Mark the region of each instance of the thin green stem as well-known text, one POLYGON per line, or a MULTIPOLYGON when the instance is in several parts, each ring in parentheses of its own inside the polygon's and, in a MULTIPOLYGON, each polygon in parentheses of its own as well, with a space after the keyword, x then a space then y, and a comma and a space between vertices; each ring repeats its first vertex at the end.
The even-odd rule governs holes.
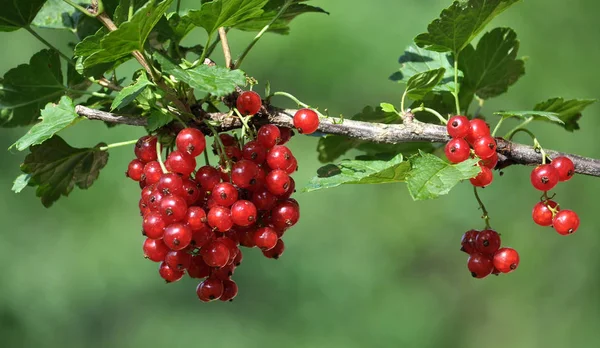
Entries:
POLYGON ((180 12, 181 4, 181 0, 177 0, 176 7, 176 13, 179 13, 180 12))
POLYGON ((493 136, 491 137, 494 137, 502 124, 504 122, 505 118, 506 117, 502 117, 498 122, 493 131, 491 135, 493 136))
POLYGON ((83 90, 79 90, 67 88, 65 88, 65 92, 66 91, 73 93, 84 95, 90 95, 102 98, 115 99, 115 96, 103 93, 91 91, 83 90))
POLYGON ((217 131, 211 123, 207 120, 203 121, 211 131, 212 132, 214 137, 214 141, 218 144, 218 152, 220 152, 220 158, 224 160, 226 165, 226 168, 227 172, 231 172, 231 163, 229 158, 227 157, 224 144, 222 142, 217 131))
POLYGON ((402 96, 401 103, 401 112, 404 113, 405 111, 405 100, 407 95, 407 91, 408 91, 406 88, 402 96))
POLYGON ((459 96, 459 92, 460 88, 458 82, 458 61, 459 55, 455 53, 454 66, 454 77, 455 89, 454 94, 456 107, 457 115, 461 113, 459 96))
POLYGON ((242 124, 241 135, 242 147, 244 144, 244 140, 247 136, 248 138, 248 133, 252 133, 252 130, 249 125, 247 121, 249 117, 253 117, 252 116, 246 117, 242 116, 238 109, 234 107, 234 111, 240 120, 242 124))
POLYGON ((106 151, 110 149, 119 147, 126 146, 134 144, 139 140, 137 139, 133 140, 127 141, 124 142, 121 142, 110 144, 107 145, 99 148, 100 151, 106 151))
POLYGON ((209 35, 207 39, 206 45, 204 47, 202 54, 199 59, 198 62, 198 64, 204 64, 204 60, 209 56, 208 51, 212 39, 212 35, 209 35))
POLYGON ((95 15, 91 13, 85 8, 70 0, 63 0, 63 1, 81 12, 86 15, 93 18, 95 17, 95 15))
POLYGON ((532 117, 530 117, 515 127, 507 133, 504 137, 504 138, 509 139, 511 139, 517 131, 518 131, 527 125, 535 119, 532 117))
POLYGON ((158 141, 157 140, 156 147, 157 160, 160 166, 163 173, 168 173, 168 171, 166 168, 162 159, 162 144, 158 141))
POLYGON ((439 113, 436 110, 422 106, 412 110, 413 113, 422 111, 427 112, 436 116, 443 124, 447 124, 448 122, 449 121, 445 118, 439 113))
POLYGON ((128 20, 130 21, 133 16, 134 12, 134 0, 130 0, 129 2, 128 15, 128 20))
POLYGON ((474 193, 477 201, 482 211, 482 218, 485 222, 485 229, 491 229, 490 220, 489 214, 484 204, 480 198, 477 187, 474 186, 474 193))
POLYGON ((523 128, 519 128, 512 132, 511 136, 507 138, 510 142, 514 136, 520 132, 526 133, 527 134, 532 138, 533 142, 534 149, 539 152, 542 156, 542 164, 546 164, 547 156, 547 154, 541 145, 536 137, 532 132, 527 129, 523 128))
POLYGON ((210 166, 210 162, 208 152, 208 150, 204 149, 206 150, 202 153, 204 153, 204 157, 205 163, 207 166, 210 166))
POLYGON ((67 63, 73 66, 75 66, 75 64, 72 60, 72 59, 67 56, 57 48, 43 38, 37 33, 29 26, 25 26, 24 29, 25 29, 30 33, 37 39, 49 48, 57 52, 61 57, 65 59, 67 63))
MULTIPOLYGON (((478 102, 478 106, 474 114, 475 119, 477 117, 478 117, 484 105, 485 101, 484 99, 480 98, 479 97, 475 95, 475 97, 478 102)), ((468 114, 468 109, 466 113, 465 111, 465 114, 468 114)))
POLYGON ((271 95, 274 96, 283 96, 288 98, 295 102, 298 106, 305 108, 309 108, 313 110, 317 113, 319 117, 326 118, 328 117, 324 115, 317 110, 313 108, 312 108, 307 104, 301 101, 290 93, 284 92, 278 91, 280 92, 275 92, 271 95))
POLYGON ((233 69, 239 68, 247 55, 260 39, 269 29, 271 25, 276 22, 279 18, 287 9, 292 3, 292 0, 286 0, 282 6, 280 10, 274 18, 266 25, 262 29, 255 37, 245 49, 238 58, 233 65, 233 69))

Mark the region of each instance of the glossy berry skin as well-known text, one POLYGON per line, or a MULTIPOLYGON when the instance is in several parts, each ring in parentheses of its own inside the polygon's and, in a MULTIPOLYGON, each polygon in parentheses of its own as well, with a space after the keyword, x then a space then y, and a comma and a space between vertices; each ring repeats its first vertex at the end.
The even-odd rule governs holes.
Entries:
POLYGON ((201 154, 205 150, 206 146, 206 142, 204 134, 200 130, 193 128, 185 128, 179 132, 176 138, 176 145, 178 150, 191 156, 195 157, 201 154))
POLYGON ((188 274, 191 278, 205 278, 209 276, 212 269, 205 263, 200 255, 192 257, 190 266, 187 270, 188 274))
POLYGON ((162 278, 168 283, 175 282, 179 280, 183 277, 184 273, 183 271, 172 268, 168 266, 166 262, 162 262, 160 265, 159 269, 159 273, 162 278))
POLYGON ((266 188, 261 188, 253 193, 252 201, 258 210, 269 210, 273 208, 277 202, 277 196, 273 194, 266 188))
POLYGON ((238 200, 238 192, 234 185, 228 182, 224 182, 216 185, 214 187, 211 194, 211 198, 214 200, 215 204, 225 207, 229 207, 238 200))
POLYGON ((186 201, 188 205, 189 206, 197 202, 203 192, 202 193, 200 189, 197 184, 197 183, 188 178, 183 180, 183 191, 182 196, 186 201))
POLYGON ((195 175, 195 179, 198 184, 206 191, 212 191, 215 185, 221 182, 221 178, 220 173, 217 169, 211 166, 204 166, 199 168, 195 175))
POLYGON ((314 110, 306 108, 302 108, 296 112, 293 118, 293 123, 298 132, 302 134, 309 134, 313 133, 318 129, 319 123, 319 116, 314 110))
POLYGON ((218 231, 223 233, 229 230, 233 227, 233 222, 231 218, 231 214, 230 209, 225 207, 219 206, 215 206, 209 210, 207 217, 208 223, 210 227, 218 231))
POLYGON ((473 144, 473 148, 475 153, 478 157, 482 159, 486 159, 492 157, 496 152, 497 145, 495 139, 490 136, 482 136, 476 140, 473 144))
POLYGON ((135 145, 134 150, 136 157, 145 163, 157 160, 158 156, 157 155, 157 151, 156 147, 157 143, 157 138, 153 136, 144 136, 139 139, 135 145))
POLYGON ((475 245, 477 251, 484 254, 492 254, 496 252, 500 247, 501 243, 501 239, 499 235, 496 231, 491 230, 487 229, 489 230, 484 230, 478 233, 476 238, 475 245))
POLYGON ((185 221, 192 231, 198 231, 204 229, 206 226, 207 219, 206 212, 201 207, 195 206, 190 206, 187 211, 185 221))
POLYGON ((494 152, 494 153, 491 157, 484 159, 482 159, 479 163, 480 166, 484 166, 490 169, 494 169, 496 166, 498 162, 498 156, 496 152, 494 152))
POLYGON ((228 246, 224 243, 220 241, 215 240, 203 246, 201 250, 200 249, 200 254, 207 265, 211 267, 218 267, 216 268, 224 267, 228 263, 230 255, 230 250, 228 246))
POLYGON ((253 91, 245 91, 239 95, 236 102, 236 106, 242 115, 254 115, 259 112, 262 105, 262 101, 260 95, 253 91))
POLYGON ((474 144, 476 140, 481 137, 490 135, 490 131, 489 127, 484 120, 480 119, 471 119, 470 124, 469 130, 467 134, 466 139, 469 144, 474 144))
POLYGON ((279 239, 275 247, 271 249, 266 251, 262 251, 263 255, 268 258, 273 259, 278 259, 282 255, 285 250, 285 246, 284 242, 280 239, 279 239))
POLYGON ((232 280, 228 279, 229 280, 223 280, 223 292, 220 298, 218 299, 221 301, 233 301, 233 300, 237 295, 238 291, 238 287, 236 283, 232 280))
POLYGON ((470 125, 469 119, 465 116, 457 115, 450 118, 447 124, 447 130, 449 135, 453 138, 462 138, 466 137, 469 131, 470 125))
POLYGON ((174 195, 181 196, 184 194, 183 187, 183 179, 179 175, 172 173, 167 173, 162 175, 156 187, 164 195, 174 195))
POLYGON ((162 198, 160 204, 159 211, 163 217, 166 223, 182 221, 186 216, 187 211, 188 207, 185 199, 179 196, 166 196, 162 198))
POLYGON ((291 184, 291 180, 289 175, 283 170, 278 169, 272 171, 267 174, 265 181, 265 185, 268 190, 273 194, 278 196, 283 195, 287 192, 291 184))
POLYGON ((202 247, 207 243, 213 240, 214 240, 215 236, 214 232, 206 225, 206 228, 200 229, 201 230, 196 230, 192 232, 192 240, 190 244, 191 245, 196 248, 200 248, 202 247))
POLYGON ((179 251, 169 251, 165 257, 165 262, 170 268, 181 271, 188 269, 191 265, 192 261, 192 255, 185 250, 181 250, 179 251))
POLYGON ((285 127, 278 127, 281 135, 280 138, 277 143, 279 145, 283 145, 289 141, 294 134, 292 130, 292 129, 285 127))
POLYGON ((231 179, 233 183, 240 188, 247 189, 253 186, 256 182, 256 177, 258 176, 259 168, 257 164, 249 160, 242 159, 233 165, 231 173, 231 179))
POLYGON ((163 173, 160 164, 156 161, 152 161, 147 163, 144 167, 143 179, 146 183, 146 185, 151 185, 157 183, 160 179, 163 173))
POLYGON ((263 146, 267 149, 273 148, 281 139, 281 133, 279 127, 271 124, 267 124, 260 127, 258 131, 256 140, 263 146))
POLYGON ((127 177, 128 177, 135 181, 140 181, 144 172, 144 169, 145 163, 138 159, 134 159, 129 163, 128 168, 126 173, 127 177))
POLYGON ((152 239, 148 238, 143 242, 143 247, 144 257, 151 260, 155 262, 159 262, 163 261, 170 249, 166 246, 162 240, 156 239, 152 239))
POLYGON ((445 154, 448 159, 451 163, 460 163, 468 159, 470 155, 470 148, 468 143, 464 139, 460 138, 456 138, 448 142, 445 147, 445 154))
POLYGON ((559 176, 558 172, 552 165, 548 164, 544 164, 536 167, 531 173, 530 179, 533 186, 537 189, 541 191, 548 191, 554 188, 559 181, 559 176))
POLYGON ((271 221, 274 227, 281 230, 294 226, 298 221, 300 217, 300 213, 299 206, 290 200, 289 200, 278 203, 271 211, 271 221))
POLYGON ((150 212, 145 214, 143 220, 142 226, 145 236, 152 239, 159 239, 163 237, 164 229, 166 225, 162 216, 162 215, 157 212, 150 212))
POLYGON ((254 243, 259 248, 264 251, 270 250, 274 248, 277 244, 279 238, 277 232, 273 228, 269 227, 263 227, 256 230, 253 235, 254 243))
POLYGON ((470 255, 467 265, 470 272, 473 277, 478 278, 484 278, 493 272, 494 265, 492 259, 485 255, 477 252, 470 255))
POLYGON ((219 138, 223 144, 223 145, 227 147, 232 146, 236 145, 237 147, 238 143, 235 137, 234 138, 231 134, 225 133, 221 133, 220 135, 219 133, 219 138))
POLYGON ((197 295, 200 300, 204 302, 208 302, 213 301, 218 299, 222 296, 224 288, 223 286, 223 282, 219 279, 215 277, 209 277, 198 285, 196 291, 197 295))
POLYGON ((164 243, 170 249, 175 251, 182 250, 188 247, 192 240, 192 230, 186 225, 179 223, 175 223, 166 227, 164 232, 163 239, 164 243))
POLYGON ((254 140, 247 143, 243 146, 242 153, 242 157, 246 160, 248 160, 260 165, 266 160, 267 150, 261 143, 256 140, 254 140))
POLYGON ((532 217, 534 222, 539 225, 544 227, 551 226, 553 221, 554 216, 552 212, 548 207, 556 210, 560 210, 560 208, 556 202, 551 200, 545 200, 547 201, 540 202, 535 205, 532 211, 532 217))
POLYGON ((569 158, 563 156, 555 158, 551 163, 551 164, 557 171, 559 175, 559 181, 567 181, 571 179, 575 173, 575 169, 574 164, 569 158))
POLYGON ((176 150, 169 154, 166 161, 165 160, 165 165, 168 171, 179 174, 185 177, 189 177, 191 173, 195 170, 196 164, 195 158, 183 152, 176 150))
POLYGON ((493 267, 502 273, 509 273, 515 270, 518 266, 520 261, 518 252, 514 249, 505 247, 500 249, 494 254, 493 261, 493 267))
POLYGON ((478 235, 479 231, 475 230, 469 230, 463 234, 461 241, 461 249, 459 250, 463 251, 468 254, 472 254, 472 253, 476 252, 476 248, 475 244, 477 235, 478 235))
MULTIPOLYGON (((243 157, 242 151, 239 149, 237 145, 235 146, 226 146, 225 149, 225 157, 230 160, 234 162, 236 162, 242 159, 243 157)), ((223 161, 225 160, 223 156, 221 156, 221 160, 223 161)))
POLYGON ((246 227, 251 225, 255 223, 257 219, 257 211, 256 207, 252 202, 245 200, 239 200, 233 204, 231 208, 231 218, 234 224, 239 226, 246 227))
POLYGON ((268 165, 271 169, 280 169, 284 170, 290 166, 293 162, 292 161, 293 156, 291 151, 285 146, 281 145, 277 145, 268 152, 267 156, 266 161, 268 165))
POLYGON ((479 187, 483 187, 487 186, 491 184, 493 180, 493 172, 487 167, 480 167, 481 171, 475 178, 471 178, 470 181, 473 186, 479 187))
POLYGON ((556 214, 553 220, 553 227, 559 234, 564 235, 568 235, 576 232, 580 224, 580 220, 578 216, 574 211, 570 210, 562 210, 556 214))

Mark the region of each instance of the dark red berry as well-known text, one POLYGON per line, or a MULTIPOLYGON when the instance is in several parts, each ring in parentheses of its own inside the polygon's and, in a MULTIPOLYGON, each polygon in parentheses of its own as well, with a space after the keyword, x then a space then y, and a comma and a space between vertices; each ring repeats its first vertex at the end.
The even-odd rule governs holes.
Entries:
POLYGON ((128 177, 135 181, 140 181, 142 178, 144 171, 144 162, 138 159, 134 159, 129 163, 127 172, 126 173, 128 177))
POLYGON ((233 262, 233 263, 236 267, 240 265, 243 259, 243 255, 241 251, 241 249, 236 256, 233 262))
POLYGON ((481 171, 475 178, 471 178, 470 181, 471 182, 473 186, 479 187, 483 187, 487 186, 492 183, 493 179, 493 172, 487 167, 480 167, 481 171))
POLYGON ((159 269, 159 273, 162 278, 168 283, 175 282, 179 280, 183 277, 184 273, 183 271, 175 269, 168 266, 166 262, 162 262, 160 265, 159 269))
POLYGON ((289 199, 295 191, 295 181, 290 175, 290 184, 287 190, 284 194, 279 196, 279 198, 284 199, 289 199))
POLYGON ((496 152, 497 145, 495 139, 489 135, 487 136, 483 136, 477 139, 473 144, 473 148, 475 153, 478 157, 482 159, 486 159, 492 157, 496 152))
POLYGON ((198 184, 206 191, 212 191, 215 185, 221 182, 221 178, 220 173, 216 168, 209 166, 204 166, 199 168, 195 175, 195 179, 198 184))
POLYGON ((279 239, 275 247, 271 249, 266 251, 262 251, 263 255, 268 258, 274 259, 278 259, 283 253, 285 251, 285 247, 284 242, 280 239, 279 239))
POLYGON ((228 263, 230 255, 230 251, 227 245, 221 241, 215 240, 205 245, 201 248, 200 253, 205 263, 211 267, 218 267, 216 268, 224 267, 228 263))
POLYGON ((165 262, 170 268, 181 271, 188 269, 191 265, 192 261, 192 255, 185 250, 180 250, 178 251, 169 251, 165 257, 165 262))
POLYGON ((157 161, 152 161, 147 163, 144 167, 143 179, 146 183, 146 185, 151 185, 159 182, 159 181, 163 174, 162 169, 160 165, 157 161))
POLYGON ((485 254, 493 254, 499 249, 501 244, 501 240, 499 234, 495 231, 487 229, 480 232, 477 235, 475 243, 476 249, 479 252, 485 254))
POLYGON ((291 180, 289 176, 285 171, 277 169, 272 171, 267 174, 265 182, 266 187, 272 194, 277 195, 284 195, 288 190, 291 184, 291 180))
POLYGON ((166 161, 165 160, 165 165, 168 171, 179 174, 185 177, 189 177, 191 173, 195 170, 196 164, 195 158, 191 156, 186 153, 176 150, 169 154, 166 161))
POLYGON ((477 234, 478 236, 479 231, 475 230, 469 230, 463 234, 461 241, 461 251, 463 251, 469 254, 476 252, 476 245, 475 245, 477 234))
POLYGON ((484 159, 482 159, 479 163, 480 166, 484 166, 490 169, 494 169, 496 166, 498 162, 498 156, 496 152, 494 152, 494 153, 491 157, 484 159))
POLYGON ((252 201, 258 210, 271 210, 275 205, 277 201, 277 197, 273 194, 265 187, 253 192, 252 201))
POLYGON ((144 215, 142 227, 144 232, 145 236, 152 239, 159 239, 163 237, 164 229, 166 225, 162 216, 162 215, 157 212, 150 212, 144 215))
POLYGON ((249 142, 244 145, 242 151, 242 155, 244 159, 249 160, 257 164, 262 164, 266 160, 267 150, 258 140, 254 140, 249 142))
POLYGON ((560 208, 556 202, 551 200, 548 200, 537 203, 532 210, 532 217, 535 223, 541 226, 551 226, 553 221, 554 215, 552 211, 549 208, 560 211, 560 208))
POLYGON ((155 262, 159 262, 163 261, 166 255, 170 251, 169 249, 162 240, 158 239, 153 239, 147 238, 144 242, 143 247, 144 257, 151 260, 155 262))
POLYGON ((575 173, 575 169, 574 164, 568 157, 560 156, 552 160, 551 164, 557 171, 559 175, 559 181, 567 181, 572 178, 575 173))
POLYGON ((445 154, 448 159, 451 163, 460 163, 466 160, 470 157, 470 148, 468 143, 464 139, 460 138, 450 140, 445 147, 445 154))
POLYGON ((257 164, 249 160, 243 159, 233 165, 231 173, 231 179, 233 183, 240 188, 247 189, 253 186, 256 182, 256 177, 258 176, 259 168, 257 164))
POLYGON ((518 267, 520 261, 518 252, 514 249, 505 247, 498 250, 494 255, 493 260, 493 264, 494 268, 503 273, 509 273, 514 270, 518 267))
POLYGON ((223 233, 229 230, 233 227, 233 222, 231 218, 231 214, 230 209, 225 207, 219 206, 215 206, 209 210, 207 217, 209 226, 214 229, 218 231, 223 233))
POLYGON ((228 147, 229 146, 236 146, 239 144, 238 143, 237 139, 230 134, 226 133, 221 133, 220 135, 219 133, 219 138, 224 146, 228 147))
POLYGON ((175 222, 183 220, 186 217, 187 209, 188 208, 185 199, 179 196, 166 196, 161 199, 159 210, 165 221, 167 223, 175 222))
POLYGON ((225 207, 229 207, 238 200, 238 192, 236 188, 231 183, 227 182, 223 182, 215 185, 212 191, 211 197, 217 205, 225 207))
POLYGON ((239 95, 236 102, 236 106, 239 111, 242 115, 254 115, 259 112, 262 105, 262 101, 260 95, 253 91, 245 91, 239 95))
POLYGON ((238 287, 236 283, 232 280, 228 279, 230 280, 223 280, 223 292, 220 298, 221 301, 233 301, 233 300, 237 295, 238 291, 238 287))
POLYGON ((245 200, 239 200, 233 204, 231 208, 231 218, 234 224, 245 227, 251 225, 255 223, 257 219, 257 211, 256 207, 252 202, 245 200))
POLYGON ((187 211, 185 221, 192 231, 196 231, 204 229, 206 226, 207 219, 205 211, 201 207, 195 206, 190 206, 187 211))
POLYGON ((179 132, 176 138, 176 145, 178 150, 187 154, 193 157, 200 155, 206 148, 206 142, 204 134, 200 130, 193 128, 185 128, 179 132))
POLYGON ((209 277, 198 285, 196 291, 197 295, 200 300, 204 302, 208 302, 213 301, 218 299, 222 296, 224 288, 223 286, 223 282, 219 279, 215 277, 209 277))
POLYGON ((557 232, 562 235, 568 235, 576 232, 580 224, 580 220, 578 216, 574 211, 570 210, 562 210, 555 215, 552 225, 557 232))
POLYGON ((292 130, 292 129, 284 127, 278 127, 280 132, 280 138, 277 143, 277 145, 283 145, 289 141, 294 134, 292 130))
POLYGON ((293 226, 299 221, 300 213, 299 206, 290 200, 289 200, 278 203, 271 211, 271 221, 276 229, 285 229, 293 226))
POLYGON ((203 229, 193 231, 192 234, 192 240, 190 244, 196 248, 200 248, 202 247, 207 243, 215 239, 215 235, 213 231, 206 224, 206 228, 201 228, 203 229))
POLYGON ((279 238, 277 232, 273 228, 269 227, 263 227, 256 230, 253 237, 254 239, 254 244, 259 248, 264 251, 269 250, 275 247, 279 238))
POLYGON ((489 127, 484 120, 480 119, 471 119, 470 124, 469 130, 467 134, 466 139, 469 144, 474 144, 476 140, 481 137, 490 135, 490 131, 489 127))
POLYGON ((183 196, 184 193, 183 188, 183 179, 179 175, 172 173, 167 173, 162 175, 156 187, 164 195, 172 195, 183 196))
POLYGON ((188 269, 188 275, 193 278, 205 278, 210 275, 211 269, 203 260, 201 255, 197 255, 192 257, 190 265, 188 269))
POLYGON ((190 228, 186 225, 179 223, 175 223, 166 227, 164 232, 163 239, 164 243, 172 250, 182 250, 186 248, 190 245, 192 238, 192 232, 190 228))
POLYGON ((450 118, 447 124, 447 130, 449 135, 453 138, 462 138, 466 137, 469 131, 470 127, 469 119, 466 117, 461 115, 457 115, 450 118))
POLYGON ((183 189, 182 196, 186 201, 188 205, 188 206, 194 204, 199 198, 201 194, 201 192, 196 182, 195 182, 190 179, 184 179, 183 182, 183 189))
POLYGON ((305 108, 297 111, 293 118, 294 127, 298 130, 299 133, 304 134, 309 134, 313 133, 318 129, 319 123, 319 116, 314 110, 305 108))
POLYGON ((260 128, 257 134, 257 141, 267 149, 273 148, 281 139, 281 134, 280 129, 276 126, 271 124, 267 124, 260 127, 260 128))
POLYGON ((135 145, 134 150, 136 157, 145 163, 153 161, 156 161, 158 157, 156 145, 157 145, 157 138, 153 136, 144 136, 139 139, 135 145))
POLYGON ((478 278, 484 278, 493 272, 494 264, 491 258, 481 253, 472 253, 469 258, 467 266, 473 277, 478 278))
POLYGON ((555 187, 559 180, 559 176, 558 172, 552 165, 548 164, 544 164, 536 167, 531 173, 530 179, 533 186, 537 189, 541 191, 548 191, 555 187))

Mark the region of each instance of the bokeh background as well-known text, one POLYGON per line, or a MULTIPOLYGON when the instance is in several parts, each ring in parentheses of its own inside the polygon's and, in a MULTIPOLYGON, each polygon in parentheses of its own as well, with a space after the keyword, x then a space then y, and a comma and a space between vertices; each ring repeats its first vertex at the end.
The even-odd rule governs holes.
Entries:
MULTIPOLYGON (((234 302, 204 304, 196 299, 195 282, 189 278, 168 286, 158 277, 156 265, 142 258, 137 186, 122 175, 134 152, 127 146, 111 151, 109 164, 93 187, 86 191, 77 190, 48 209, 43 208, 30 187, 19 195, 9 191, 25 153, 0 152, 0 222, 0 263, 3 271, 0 289, 0 347, 162 347, 167 346, 262 347, 600 347, 600 244, 598 203, 600 180, 579 176, 555 189, 560 206, 578 211, 583 221, 577 234, 562 238, 551 229, 535 226, 529 214, 540 195, 529 185, 529 167, 511 167, 482 193, 496 229, 502 233, 503 243, 521 251, 521 266, 513 274, 481 280, 471 278, 466 268, 467 255, 458 250, 463 231, 484 227, 469 184, 459 185, 450 195, 434 201, 412 202, 405 185, 350 186, 296 196, 302 207, 302 221, 285 235, 287 249, 280 261, 268 260, 255 250, 244 253, 244 265, 234 274, 241 291, 234 302)), ((292 23, 291 36, 266 35, 247 59, 244 69, 263 83, 270 81, 274 90, 287 90, 313 105, 329 109, 332 114, 352 115, 367 105, 377 105, 383 101, 399 103, 403 87, 387 80, 398 68, 397 57, 450 0, 401 0, 348 1, 316 0, 312 3, 331 11, 331 15, 304 15, 292 23)), ((526 76, 506 95, 485 103, 487 114, 499 109, 527 109, 550 96, 600 98, 599 2, 592 0, 530 0, 520 3, 492 22, 492 26, 508 25, 516 29, 522 44, 521 54, 529 57, 526 76)), ((544 146, 599 158, 598 134, 600 105, 588 109, 577 133, 567 133, 555 125, 531 125, 544 146)), ((143 130, 122 126, 109 131, 102 123, 83 122, 61 134, 74 147, 135 139, 143 130)), ((44 46, 23 30, 13 33, 0 33, 3 54, 0 60, 0 73, 26 61, 44 46)), ((290 144, 301 165, 296 177, 299 186, 305 185, 318 167, 315 137, 295 137, 290 144)), ((66 52, 72 33, 39 29, 41 35, 66 52)), ((0 148, 5 149, 25 132, 25 128, 0 131, 0 148)), ((233 32, 229 35, 234 54, 239 53, 253 34, 233 32)), ((186 42, 205 42, 200 29, 189 36, 186 42)), ((120 76, 130 76, 136 64, 128 64, 120 69, 120 76)), ((200 1, 184 1, 184 7, 196 6, 200 1)))

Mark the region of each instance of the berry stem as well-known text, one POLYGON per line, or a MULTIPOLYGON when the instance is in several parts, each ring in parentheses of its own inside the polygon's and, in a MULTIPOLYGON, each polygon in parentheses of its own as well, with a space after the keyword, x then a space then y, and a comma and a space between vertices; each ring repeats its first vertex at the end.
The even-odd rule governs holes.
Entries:
POLYGON ((130 21, 133 16, 134 12, 134 0, 130 0, 129 2, 128 15, 128 20, 130 21))
POLYGON ((491 134, 492 137, 494 137, 502 124, 506 118, 504 117, 502 117, 498 122, 493 131, 491 134))
POLYGON ((226 166, 227 172, 231 172, 231 163, 229 158, 227 157, 224 144, 221 140, 217 131, 215 128, 209 121, 205 120, 204 122, 211 131, 213 133, 214 141, 217 142, 218 146, 218 150, 220 157, 224 159, 226 166))
POLYGON ((179 13, 180 12, 181 4, 181 0, 177 0, 176 7, 176 13, 179 13))
POLYGON ((522 129, 531 122, 532 122, 534 118, 533 117, 529 117, 521 123, 507 133, 504 137, 504 138, 508 139, 512 139, 512 138, 516 132, 517 133, 520 129, 522 129))
POLYGON ((405 89, 402 96, 401 101, 401 111, 404 115, 405 109, 405 101, 407 94, 407 89, 405 89))
POLYGON ((453 94, 455 98, 456 109, 457 115, 461 114, 460 108, 459 91, 460 90, 458 82, 458 62, 459 54, 457 53, 455 54, 454 65, 454 76, 455 90, 453 94))
POLYGON ((547 159, 547 155, 545 151, 539 142, 534 134, 530 131, 524 128, 520 128, 513 131, 511 137, 507 139, 510 141, 514 136, 520 132, 526 133, 532 137, 534 150, 542 155, 542 164, 546 164, 547 159))
POLYGON ((482 218, 485 222, 485 229, 491 229, 490 220, 490 218, 487 210, 484 204, 480 198, 477 187, 474 186, 474 192, 477 202, 478 202, 483 214, 482 218))
POLYGON ((279 91, 280 92, 275 92, 271 95, 274 96, 283 96, 288 98, 297 103, 297 105, 304 108, 308 108, 312 109, 318 114, 320 118, 326 118, 328 117, 322 114, 317 110, 313 108, 311 108, 308 104, 304 103, 290 93, 279 91))
POLYGON ((52 50, 53 50, 59 54, 62 58, 66 60, 66 62, 74 67, 75 65, 71 58, 70 58, 53 45, 46 40, 42 37, 29 26, 25 26, 24 29, 28 31, 31 34, 38 40, 52 50))
POLYGON ((203 150, 205 163, 207 166, 210 166, 210 162, 208 152, 206 149, 204 152, 203 150))
POLYGON ((411 110, 413 113, 422 111, 427 112, 436 116, 444 125, 448 123, 447 119, 445 118, 439 113, 436 110, 422 106, 419 107, 411 110))
POLYGON ((252 130, 249 125, 247 121, 252 116, 246 117, 242 116, 238 109, 234 107, 234 112, 236 113, 240 120, 242 124, 241 132, 241 136, 242 146, 244 145, 244 139, 250 134, 249 138, 254 137, 252 133, 252 130))
POLYGON ((168 171, 166 168, 162 159, 161 148, 161 144, 158 140, 156 143, 156 146, 157 160, 161 168, 163 173, 168 173, 168 171))
POLYGON ((125 146, 134 144, 139 140, 137 139, 133 140, 109 144, 105 146, 99 148, 100 151, 106 151, 110 149, 125 146))

